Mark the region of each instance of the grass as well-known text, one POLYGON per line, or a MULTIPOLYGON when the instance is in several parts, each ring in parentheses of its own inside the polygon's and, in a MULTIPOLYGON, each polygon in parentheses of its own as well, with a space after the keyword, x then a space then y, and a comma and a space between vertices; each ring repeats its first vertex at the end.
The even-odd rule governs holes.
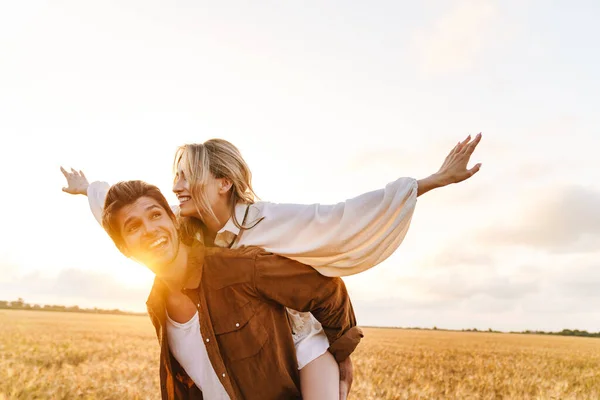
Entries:
MULTIPOLYGON (((600 340, 591 338, 533 335, 365 328, 365 338, 352 358, 355 372, 350 399, 600 399, 600 340)), ((17 399, 159 399, 158 361, 159 350, 153 327, 147 317, 27 311, 0 310, 0 400, 17 399)))

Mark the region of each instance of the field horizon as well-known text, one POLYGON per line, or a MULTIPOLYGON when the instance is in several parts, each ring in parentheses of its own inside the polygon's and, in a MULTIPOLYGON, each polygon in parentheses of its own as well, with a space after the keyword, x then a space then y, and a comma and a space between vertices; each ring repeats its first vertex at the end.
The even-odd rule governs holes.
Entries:
MULTIPOLYGON (((477 333, 457 331, 364 327, 365 338, 352 357, 354 368, 354 381, 349 399, 421 399, 438 398, 461 399, 467 398, 488 399, 508 398, 531 399, 559 398, 563 399, 600 398, 600 341, 592 338, 482 332, 477 333)), ((69 399, 73 398, 100 399, 159 399, 158 364, 159 350, 154 330, 149 319, 133 315, 117 315, 50 312, 23 310, 0 310, 0 399, 69 399)))
MULTIPOLYGON (((565 328, 561 331, 548 331, 536 330, 514 331, 498 330, 491 327, 487 329, 468 328, 454 329, 442 327, 396 326, 370 325, 359 325, 364 328, 387 329, 420 330, 434 330, 454 332, 485 332, 511 334, 530 334, 571 336, 594 337, 600 338, 600 332, 589 332, 584 330, 565 328)), ((134 316, 148 317, 147 312, 139 312, 117 309, 83 308, 76 305, 67 306, 65 305, 58 305, 36 304, 23 303, 15 307, 11 306, 11 301, 0 300, 0 310, 44 311, 51 312, 79 313, 88 314, 111 315, 134 316)))

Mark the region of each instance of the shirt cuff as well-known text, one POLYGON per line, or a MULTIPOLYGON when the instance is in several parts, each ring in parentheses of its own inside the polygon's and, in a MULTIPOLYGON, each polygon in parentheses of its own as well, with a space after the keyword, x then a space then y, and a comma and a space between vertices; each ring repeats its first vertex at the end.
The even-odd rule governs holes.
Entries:
POLYGON ((328 350, 334 357, 338 363, 344 361, 355 349, 364 335, 361 329, 355 326, 350 329, 339 338, 335 342, 331 344, 328 350))

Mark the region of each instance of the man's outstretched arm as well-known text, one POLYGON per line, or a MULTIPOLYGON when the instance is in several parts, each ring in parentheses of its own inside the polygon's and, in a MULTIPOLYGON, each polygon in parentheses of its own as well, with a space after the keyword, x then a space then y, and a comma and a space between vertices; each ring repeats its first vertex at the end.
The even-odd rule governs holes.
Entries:
POLYGON ((293 260, 267 252, 261 252, 256 255, 255 266, 255 286, 258 293, 267 299, 278 303, 288 308, 304 312, 311 312, 321 324, 329 340, 330 346, 329 350, 338 362, 344 361, 354 350, 363 336, 361 329, 356 326, 356 320, 350 299, 342 279, 323 276, 311 267, 293 260))

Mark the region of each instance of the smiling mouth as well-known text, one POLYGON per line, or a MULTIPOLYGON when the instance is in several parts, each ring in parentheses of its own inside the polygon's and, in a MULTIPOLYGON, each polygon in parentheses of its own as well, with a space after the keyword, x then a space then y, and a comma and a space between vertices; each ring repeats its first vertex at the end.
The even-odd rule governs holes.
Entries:
POLYGON ((148 246, 149 250, 154 250, 160 247, 162 247, 167 244, 167 239, 165 236, 154 241, 148 246))
POLYGON ((191 198, 190 196, 181 196, 179 197, 178 198, 178 199, 180 203, 181 204, 182 204, 192 199, 191 198))

